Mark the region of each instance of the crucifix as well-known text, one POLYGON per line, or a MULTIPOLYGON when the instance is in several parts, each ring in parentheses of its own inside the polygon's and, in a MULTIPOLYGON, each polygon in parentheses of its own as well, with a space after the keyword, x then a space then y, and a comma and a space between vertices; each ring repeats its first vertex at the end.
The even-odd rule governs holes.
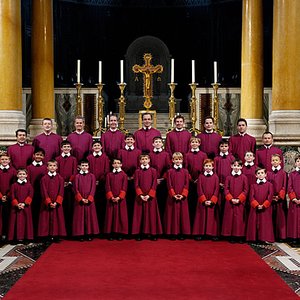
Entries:
POLYGON ((163 66, 161 65, 157 65, 155 66, 151 64, 152 55, 149 53, 145 53, 143 57, 145 62, 142 66, 135 64, 132 68, 133 72, 136 73, 142 73, 144 82, 143 85, 145 102, 144 100, 144 106, 147 110, 151 108, 152 104, 151 99, 153 97, 152 90, 152 80, 153 74, 158 73, 162 73, 163 71, 163 66))

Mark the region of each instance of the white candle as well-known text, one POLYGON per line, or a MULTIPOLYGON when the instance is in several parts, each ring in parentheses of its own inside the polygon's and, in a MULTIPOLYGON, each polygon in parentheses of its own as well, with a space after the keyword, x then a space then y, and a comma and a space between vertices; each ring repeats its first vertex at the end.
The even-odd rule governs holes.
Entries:
POLYGON ((192 60, 192 83, 195 83, 195 60, 192 60))
POLYGON ((175 127, 174 126, 174 117, 171 122, 171 128, 175 127))
POLYGON ((214 61, 214 83, 217 83, 217 61, 214 61))
POLYGON ((104 128, 108 127, 107 126, 107 121, 105 116, 104 121, 104 128))
POLYGON ((100 83, 102 83, 102 61, 99 61, 99 66, 98 81, 100 83))
POLYGON ((122 59, 120 62, 120 82, 123 83, 124 83, 124 62, 122 59))
POLYGON ((171 59, 171 83, 174 83, 174 59, 171 59))
POLYGON ((80 83, 80 60, 77 60, 77 83, 80 83))

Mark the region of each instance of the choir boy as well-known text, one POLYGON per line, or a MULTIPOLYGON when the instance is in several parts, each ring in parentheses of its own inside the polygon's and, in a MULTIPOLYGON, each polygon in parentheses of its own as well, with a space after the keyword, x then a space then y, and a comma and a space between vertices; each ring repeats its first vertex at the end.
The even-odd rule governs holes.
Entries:
POLYGON ((286 226, 287 204, 286 198, 287 186, 287 174, 281 166, 281 158, 280 154, 273 154, 271 158, 272 171, 267 171, 267 178, 273 185, 274 192, 272 204, 273 216, 273 223, 275 238, 278 242, 286 239, 286 226))
POLYGON ((73 184, 75 177, 77 173, 77 161, 75 157, 71 155, 71 149, 72 151, 71 143, 66 140, 61 143, 61 154, 56 159, 58 166, 57 172, 63 177, 64 183, 64 200, 62 205, 64 211, 65 225, 68 236, 71 236, 72 230, 72 219, 73 215, 74 197, 73 184))
POLYGON ((42 133, 38 135, 33 139, 32 144, 35 148, 40 148, 44 149, 45 153, 44 163, 46 163, 51 159, 55 159, 60 153, 60 146, 62 141, 62 137, 52 132, 53 127, 53 123, 52 119, 48 118, 44 118, 42 122, 43 133, 42 133))
POLYGON ((122 161, 118 158, 114 158, 112 164, 113 169, 112 172, 108 173, 106 180, 106 197, 107 201, 105 219, 104 233, 109 234, 108 240, 116 239, 120 242, 123 238, 123 236, 128 234, 128 220, 126 199, 126 195, 128 183, 127 175, 125 173, 122 169, 122 161))
POLYGON ((299 243, 300 239, 300 229, 298 225, 300 221, 300 156, 296 156, 295 161, 295 170, 290 173, 288 180, 288 195, 290 200, 289 202, 289 206, 287 220, 287 236, 294 244, 299 243))
POLYGON ((197 184, 198 194, 198 200, 193 228, 192 233, 195 237, 195 240, 200 240, 204 237, 212 238, 212 240, 218 240, 219 230, 219 207, 218 203, 219 191, 219 180, 217 175, 213 172, 214 168, 214 162, 210 159, 206 159, 203 164, 204 172, 203 174, 200 174, 197 184))
POLYGON ((98 219, 101 231, 103 231, 106 206, 106 200, 103 196, 105 193, 105 180, 106 176, 110 170, 110 164, 109 159, 106 154, 102 152, 102 146, 101 141, 95 140, 92 147, 93 153, 88 156, 87 159, 89 162, 89 169, 91 173, 95 175, 96 180, 96 184, 95 203, 98 219))
POLYGON ((272 220, 272 211, 273 189, 273 185, 266 180, 266 170, 258 167, 255 173, 257 179, 256 183, 251 185, 249 198, 250 202, 250 211, 248 221, 246 237, 247 241, 256 242, 263 242, 270 243, 274 242, 274 236, 272 220))
POLYGON ((262 139, 263 145, 260 149, 258 149, 256 153, 257 163, 258 166, 267 170, 267 172, 272 170, 271 158, 273 154, 277 154, 280 156, 281 164, 282 169, 284 167, 284 163, 282 151, 280 148, 274 146, 273 143, 273 134, 270 132, 266 132, 262 135, 262 139))
POLYGON ((8 147, 8 154, 11 160, 12 165, 16 170, 20 168, 25 168, 30 164, 32 160, 32 156, 34 152, 34 148, 33 146, 26 143, 27 135, 27 131, 24 129, 19 129, 16 131, 16 135, 17 143, 8 147))
POLYGON ((16 180, 16 171, 10 164, 10 159, 6 152, 3 152, 0 156, 0 242, 2 236, 2 241, 5 241, 7 239, 8 223, 11 202, 10 191, 11 186, 16 180))
POLYGON ((141 154, 139 158, 140 160, 140 168, 135 171, 134 178, 136 197, 134 205, 134 210, 132 228, 132 234, 136 236, 136 240, 140 241, 144 235, 150 235, 152 240, 157 241, 157 235, 162 234, 162 228, 159 211, 157 203, 156 195, 157 179, 157 172, 154 168, 150 167, 150 158, 148 154, 141 154))
POLYGON ((214 124, 214 118, 210 116, 206 116, 208 117, 205 117, 203 127, 204 125, 204 131, 200 133, 197 137, 201 139, 201 141, 200 150, 206 153, 208 157, 212 159, 216 156, 218 155, 219 149, 219 144, 222 139, 222 137, 216 132, 214 130, 215 125, 214 124))
POLYGON ((116 115, 110 115, 108 120, 109 124, 109 128, 106 132, 101 135, 101 139, 102 147, 104 152, 109 158, 111 160, 116 157, 117 157, 118 153, 119 150, 124 148, 125 144, 124 139, 125 141, 125 135, 118 128, 118 120, 116 115))
POLYGON ((64 194, 64 180, 62 176, 57 173, 58 165, 55 160, 49 160, 47 164, 47 168, 48 172, 41 180, 41 185, 42 201, 39 220, 38 235, 39 237, 46 238, 47 237, 56 242, 62 237, 66 236, 65 222, 64 217, 63 207, 62 206, 64 194))
POLYGON ((257 167, 254 161, 255 161, 255 157, 253 152, 248 151, 245 153, 244 160, 245 161, 244 163, 242 171, 243 174, 246 175, 247 179, 248 179, 249 187, 253 184, 256 183, 256 171, 257 167))
POLYGON ((32 220, 31 205, 33 194, 33 188, 29 182, 27 182, 27 169, 19 169, 17 172, 17 182, 13 183, 11 187, 11 207, 9 220, 8 235, 8 240, 13 241, 20 242, 33 240, 34 235, 33 232, 33 225, 32 220))
POLYGON ((230 137, 229 140, 230 151, 235 157, 240 159, 240 160, 244 161, 244 156, 246 151, 250 151, 254 153, 255 155, 256 147, 256 139, 252 136, 247 133, 247 122, 245 119, 241 118, 237 121, 237 127, 238 133, 230 137))
POLYGON ((175 129, 170 132, 167 134, 166 139, 166 151, 171 155, 176 152, 180 152, 185 156, 188 152, 190 148, 190 143, 189 142, 192 135, 189 131, 184 129, 185 124, 184 121, 184 117, 180 115, 177 115, 174 119, 175 129))
POLYGON ((83 242, 84 238, 91 242, 92 236, 99 234, 99 228, 94 200, 94 198, 96 187, 96 180, 95 175, 89 172, 89 162, 86 160, 82 160, 79 164, 80 171, 75 177, 74 183, 75 199, 74 207, 73 220, 72 235, 78 238, 83 242))
POLYGON ((245 235, 246 216, 245 205, 246 200, 249 190, 248 180, 246 176, 241 172, 243 165, 241 160, 236 159, 232 162, 231 166, 232 170, 231 175, 226 178, 224 192, 225 190, 225 197, 226 201, 225 204, 223 220, 222 229, 222 236, 229 237, 230 242, 243 242, 245 235))
POLYGON ((167 173, 167 186, 169 194, 167 200, 164 217, 164 233, 168 235, 171 240, 175 240, 177 236, 178 240, 184 240, 185 236, 190 234, 190 223, 188 203, 187 199, 189 190, 189 175, 187 169, 183 168, 183 154, 179 152, 175 152, 172 156, 173 167, 167 173))

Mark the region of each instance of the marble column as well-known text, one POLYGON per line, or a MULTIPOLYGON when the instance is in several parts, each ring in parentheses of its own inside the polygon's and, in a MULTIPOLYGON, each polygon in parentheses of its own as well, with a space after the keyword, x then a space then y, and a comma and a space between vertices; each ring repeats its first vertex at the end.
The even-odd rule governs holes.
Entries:
POLYGON ((260 140, 262 134, 265 130, 266 126, 263 120, 263 9, 261 0, 243 0, 242 23, 242 58, 241 66, 242 64, 241 75, 241 117, 247 119, 248 125, 248 132, 260 140))
POLYGON ((299 121, 300 117, 300 27, 300 20, 298 13, 300 10, 300 0, 274 0, 273 31, 273 62, 272 85, 273 89, 272 100, 272 109, 269 122, 271 131, 275 133, 275 137, 278 143, 286 145, 299 145, 300 139, 299 121))
POLYGON ((30 137, 32 138, 36 135, 41 132, 41 123, 43 118, 49 118, 54 119, 55 117, 54 106, 55 108, 54 99, 54 68, 53 45, 53 9, 52 0, 36 0, 32 2, 32 81, 32 119, 29 127, 30 131, 30 137))
POLYGON ((22 56, 21 33, 21 0, 7 0, 1 1, 0 10, 0 63, 1 67, 0 78, 0 93, 1 97, 0 106, 0 137, 1 135, 0 145, 8 145, 15 141, 15 131, 19 128, 25 128, 26 124, 25 116, 22 111, 22 56))

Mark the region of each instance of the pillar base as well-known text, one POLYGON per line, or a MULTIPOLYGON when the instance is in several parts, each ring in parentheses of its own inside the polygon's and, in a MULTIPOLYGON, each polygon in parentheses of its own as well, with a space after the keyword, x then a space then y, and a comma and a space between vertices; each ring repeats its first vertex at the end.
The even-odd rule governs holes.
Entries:
POLYGON ((247 125, 248 123, 247 129, 247 133, 248 133, 256 138, 258 146, 259 145, 261 144, 261 140, 262 134, 266 131, 267 127, 263 119, 248 119, 247 117, 247 125))
POLYGON ((298 146, 300 142, 299 122, 300 116, 300 110, 280 110, 276 111, 272 111, 269 117, 269 127, 270 131, 274 134, 274 137, 276 145, 293 146, 298 146))
POLYGON ((25 129, 26 127, 26 120, 24 115, 22 111, 12 110, 0 110, 0 134, 1 138, 0 141, 0 146, 8 146, 12 144, 16 143, 16 137, 15 133, 17 129, 25 129))
MULTIPOLYGON (((36 119, 31 119, 29 127, 29 136, 31 141, 32 141, 34 137, 42 133, 42 124, 43 118, 40 118, 36 119)), ((52 119, 53 127, 52 132, 56 133, 57 125, 55 121, 55 120, 52 119)))

